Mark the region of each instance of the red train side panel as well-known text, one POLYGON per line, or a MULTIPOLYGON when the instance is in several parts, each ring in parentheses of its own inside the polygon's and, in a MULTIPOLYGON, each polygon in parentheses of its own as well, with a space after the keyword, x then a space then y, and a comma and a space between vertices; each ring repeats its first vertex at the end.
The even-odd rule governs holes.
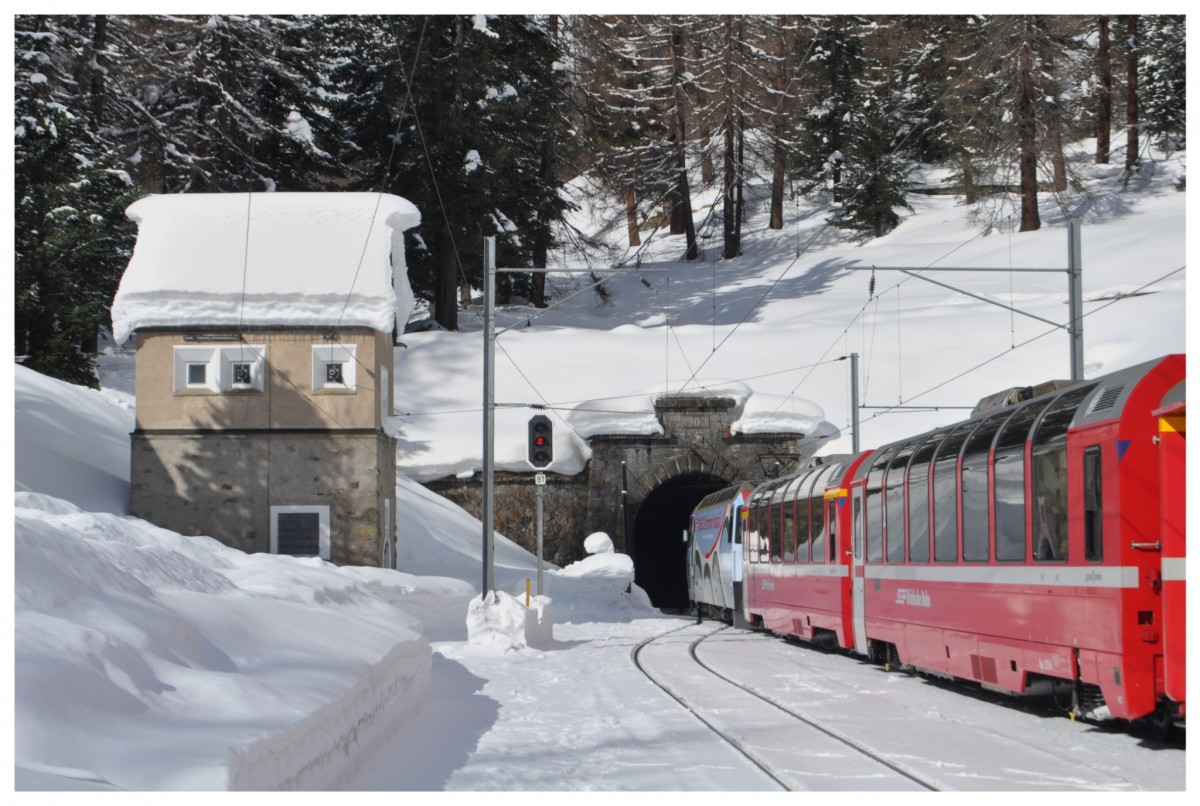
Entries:
POLYGON ((1180 402, 1155 411, 1159 421, 1162 563, 1163 631, 1164 666, 1162 687, 1166 697, 1178 705, 1179 716, 1185 716, 1186 690, 1186 487, 1186 405, 1180 402))

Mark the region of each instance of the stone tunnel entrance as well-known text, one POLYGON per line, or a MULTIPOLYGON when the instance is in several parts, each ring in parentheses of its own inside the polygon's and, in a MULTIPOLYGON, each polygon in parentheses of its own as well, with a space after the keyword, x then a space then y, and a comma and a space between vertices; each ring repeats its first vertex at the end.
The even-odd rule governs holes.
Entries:
MULTIPOLYGON (((584 472, 569 477, 547 472, 544 490, 545 559, 562 567, 585 557, 583 542, 589 534, 602 530, 612 538, 617 551, 629 555, 635 563, 635 581, 660 609, 680 609, 687 606, 686 549, 682 536, 693 508, 707 494, 739 481, 757 482, 784 472, 798 458, 803 433, 793 431, 732 433, 736 400, 723 397, 664 395, 655 400, 655 414, 662 427, 662 434, 594 434, 587 439, 592 454, 584 472)), ((536 490, 531 473, 496 473, 495 478, 495 528, 530 551, 536 551, 536 490)), ((450 478, 424 483, 429 488, 455 502, 478 517, 482 510, 482 485, 478 478, 450 478)))
POLYGON ((645 590, 656 607, 667 610, 684 610, 689 602, 686 573, 686 545, 682 536, 689 526, 691 512, 704 496, 729 485, 729 481, 707 473, 687 473, 667 480, 646 497, 637 513, 632 530, 631 552, 635 567, 635 583, 645 590))

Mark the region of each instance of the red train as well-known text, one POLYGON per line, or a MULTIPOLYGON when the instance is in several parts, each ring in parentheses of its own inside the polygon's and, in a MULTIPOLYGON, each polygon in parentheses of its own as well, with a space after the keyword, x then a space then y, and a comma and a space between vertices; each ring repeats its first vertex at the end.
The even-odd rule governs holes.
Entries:
POLYGON ((742 511, 741 617, 770 631, 833 644, 880 661, 1016 694, 1057 689, 1072 695, 1072 714, 1107 714, 1124 719, 1150 718, 1165 730, 1185 722, 1185 356, 1173 355, 1095 379, 1041 390, 1021 389, 984 401, 969 420, 761 484, 742 511))

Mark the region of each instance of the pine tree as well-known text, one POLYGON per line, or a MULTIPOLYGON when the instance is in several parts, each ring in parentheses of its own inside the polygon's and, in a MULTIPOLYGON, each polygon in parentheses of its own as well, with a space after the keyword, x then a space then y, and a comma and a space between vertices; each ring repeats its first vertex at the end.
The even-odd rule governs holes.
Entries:
POLYGON ((132 248, 133 226, 122 213, 135 197, 127 174, 115 167, 113 160, 80 115, 68 108, 71 98, 83 98, 69 68, 90 45, 87 33, 45 18, 16 17, 15 84, 16 137, 14 146, 15 226, 15 350, 26 366, 64 380, 96 387, 93 359, 98 331, 111 325, 109 308, 132 248))
POLYGON ((1184 147, 1186 132, 1186 18, 1181 15, 1143 16, 1143 29, 1139 64, 1141 96, 1144 100, 1142 116, 1151 135, 1167 153, 1184 147))
POLYGON ((912 210, 905 197, 908 170, 906 161, 894 151, 903 129, 881 103, 868 100, 864 107, 853 114, 845 149, 845 162, 841 180, 835 194, 843 201, 835 206, 833 223, 840 228, 852 230, 876 237, 882 236, 899 225, 898 207, 912 210))
MULTIPOLYGON (((547 172, 543 157, 547 132, 560 123, 558 107, 554 103, 554 45, 543 20, 513 15, 486 19, 464 16, 344 18, 338 22, 335 38, 344 60, 332 75, 342 97, 335 114, 348 122, 354 153, 345 155, 357 173, 356 188, 386 190, 411 200, 422 212, 422 226, 409 234, 408 270, 416 294, 429 302, 439 326, 457 330, 460 296, 481 285, 483 237, 497 236, 497 265, 509 267, 532 266, 537 243, 548 249, 550 229, 565 211, 556 176, 547 172)), ((512 293, 530 295, 533 289, 528 277, 515 280, 506 275, 496 298, 512 293)))
POLYGON ((811 55, 805 67, 805 79, 816 101, 806 113, 797 169, 802 187, 806 192, 823 188, 832 191, 835 202, 840 200, 844 152, 849 135, 849 118, 860 105, 861 81, 866 63, 863 42, 857 30, 859 20, 849 17, 819 17, 806 20, 812 31, 813 43, 811 55))
POLYGON ((110 105, 126 114, 118 141, 133 162, 138 182, 150 192, 228 192, 324 189, 343 173, 334 155, 342 138, 340 126, 329 116, 325 85, 324 20, 265 16, 216 15, 209 17, 117 17, 110 27, 119 70, 110 105))
POLYGON ((661 113, 667 102, 660 76, 667 70, 664 60, 657 53, 662 43, 645 29, 640 18, 579 16, 570 19, 574 96, 571 110, 572 122, 586 146, 577 156, 575 167, 577 173, 591 177, 602 196, 622 204, 629 246, 639 246, 641 224, 658 220, 675 181, 675 154, 667 118, 661 113))

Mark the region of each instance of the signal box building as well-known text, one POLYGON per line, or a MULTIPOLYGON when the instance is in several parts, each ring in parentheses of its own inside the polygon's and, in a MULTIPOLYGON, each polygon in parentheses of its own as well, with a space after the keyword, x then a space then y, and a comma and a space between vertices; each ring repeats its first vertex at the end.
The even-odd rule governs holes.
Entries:
POLYGON ((391 411, 395 340, 414 304, 404 261, 404 232, 420 222, 416 207, 396 196, 370 193, 163 194, 138 200, 126 212, 138 225, 138 240, 113 304, 114 336, 119 343, 136 336, 136 422, 132 440, 130 513, 182 534, 211 536, 239 550, 321 557, 334 563, 395 567, 396 440, 387 427, 391 411))

